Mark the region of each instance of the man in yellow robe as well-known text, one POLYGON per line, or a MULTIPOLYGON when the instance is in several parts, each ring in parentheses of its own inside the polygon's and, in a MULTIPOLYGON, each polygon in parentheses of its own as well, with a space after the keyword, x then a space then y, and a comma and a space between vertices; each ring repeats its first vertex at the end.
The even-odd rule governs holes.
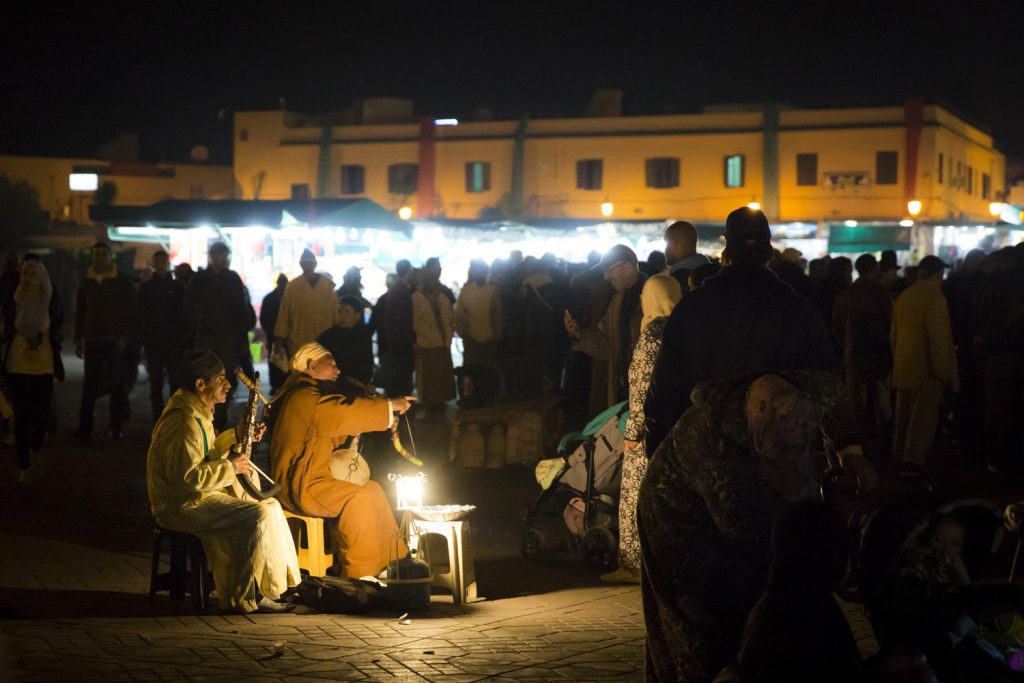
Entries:
POLYGON ((291 358, 301 346, 313 341, 323 332, 339 322, 338 301, 331 278, 315 273, 317 263, 316 258, 310 250, 306 248, 300 258, 300 265, 304 273, 290 281, 285 288, 273 334, 285 344, 288 357, 291 358))
POLYGON ((232 454, 230 449, 242 424, 215 436, 213 425, 213 407, 225 401, 230 386, 220 359, 209 350, 188 353, 177 370, 181 388, 172 395, 154 429, 147 457, 147 486, 152 511, 158 523, 166 529, 194 534, 200 538, 212 570, 221 606, 241 613, 286 611, 292 607, 273 602, 300 578, 294 545, 280 504, 272 498, 261 501, 236 497, 227 493, 239 473, 250 473, 251 466, 247 457, 232 454), (263 597, 257 598, 257 586, 263 597))
POLYGON ((314 343, 301 347, 292 359, 293 373, 272 402, 271 475, 282 488, 278 496, 285 508, 297 514, 327 518, 338 517, 337 532, 341 575, 356 578, 376 576, 386 567, 397 526, 390 504, 379 483, 371 479, 362 485, 336 479, 331 475, 330 467, 333 451, 361 432, 385 430, 393 423, 393 413, 405 413, 410 406, 409 398, 357 397, 322 393, 318 382, 334 382, 340 374, 332 355, 321 345, 314 343))

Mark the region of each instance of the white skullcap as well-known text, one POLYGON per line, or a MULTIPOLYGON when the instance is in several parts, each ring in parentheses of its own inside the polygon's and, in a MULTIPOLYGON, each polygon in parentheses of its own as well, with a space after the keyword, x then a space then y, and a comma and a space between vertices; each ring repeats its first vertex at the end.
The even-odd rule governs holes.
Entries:
POLYGON ((291 361, 291 367, 296 371, 303 372, 307 372, 309 363, 331 354, 325 347, 315 342, 304 344, 294 355, 291 361))

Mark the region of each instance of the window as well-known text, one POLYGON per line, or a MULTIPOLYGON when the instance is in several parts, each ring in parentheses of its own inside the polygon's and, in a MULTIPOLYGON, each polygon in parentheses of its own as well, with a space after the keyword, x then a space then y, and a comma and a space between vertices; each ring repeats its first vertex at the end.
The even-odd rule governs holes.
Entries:
POLYGON ((473 161, 465 163, 465 181, 467 193, 477 193, 489 191, 491 186, 490 162, 473 161))
POLYGON ((800 186, 813 186, 817 185, 817 175, 818 157, 816 153, 805 153, 796 155, 796 173, 797 175, 796 184, 800 186))
POLYGON ((244 141, 242 142, 248 141, 249 137, 249 133, 247 129, 240 129, 239 136, 240 141, 244 141))
POLYGON ((291 198, 294 200, 304 200, 309 199, 309 184, 291 184, 291 198))
POLYGON ((648 158, 645 163, 646 173, 646 187, 665 189, 679 186, 680 182, 679 173, 679 158, 670 157, 648 158))
POLYGON ((736 188, 743 187, 745 183, 745 157, 742 155, 725 156, 724 163, 724 186, 730 188, 736 188))
POLYGON ((962 162, 957 161, 956 166, 955 183, 958 188, 962 188, 963 184, 962 162))
POLYGON ((937 177, 937 181, 939 184, 943 183, 944 177, 944 157, 943 153, 938 153, 937 177))
POLYGON ((418 181, 418 165, 406 163, 404 164, 393 164, 388 166, 388 192, 395 194, 409 195, 416 192, 418 181))
POLYGON ((365 166, 361 165, 341 165, 341 195, 359 195, 365 193, 365 166))
POLYGON ((889 185, 897 183, 898 175, 898 152, 894 151, 882 151, 876 153, 876 183, 880 185, 889 185))
POLYGON ((982 198, 986 200, 990 199, 991 191, 991 175, 982 173, 981 182, 982 180, 981 186, 982 198))
POLYGON ((968 195, 973 194, 973 168, 967 165, 967 191, 968 195))
POLYGON ((584 159, 577 161, 576 173, 577 175, 576 185, 577 189, 590 190, 598 190, 602 189, 603 175, 603 160, 599 159, 584 159))

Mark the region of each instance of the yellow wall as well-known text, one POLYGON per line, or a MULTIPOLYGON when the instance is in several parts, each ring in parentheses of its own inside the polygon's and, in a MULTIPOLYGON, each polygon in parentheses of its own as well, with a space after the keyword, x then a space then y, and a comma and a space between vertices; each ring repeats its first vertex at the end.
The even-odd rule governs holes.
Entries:
MULTIPOLYGON (((721 222, 730 210, 754 200, 765 204, 763 114, 756 106, 745 110, 664 116, 538 120, 527 121, 523 166, 523 203, 528 216, 597 218, 603 201, 614 203, 613 219, 683 219, 721 222), (680 187, 666 189, 646 188, 644 160, 664 156, 680 158, 680 187), (603 187, 599 190, 576 189, 576 162, 581 159, 603 159, 603 187), (726 188, 723 179, 724 157, 733 154, 745 155, 745 182, 743 188, 726 188)), ((905 177, 906 137, 903 107, 816 110, 782 109, 779 118, 778 146, 779 216, 780 221, 897 220, 906 217, 905 177), (825 172, 865 172, 870 180, 866 187, 832 190, 821 182, 825 172), (818 185, 796 185, 796 154, 804 152, 818 153, 818 185), (881 185, 875 182, 877 151, 898 152, 897 184, 881 185)), ((972 220, 988 220, 988 199, 981 198, 981 172, 991 173, 993 197, 1003 190, 1005 158, 993 147, 990 136, 938 106, 926 106, 919 154, 916 196, 925 204, 920 219, 941 220, 957 215, 972 220), (976 168, 973 195, 934 183, 935 160, 938 150, 976 168)), ((511 193, 516 121, 497 121, 436 128, 436 214, 472 220, 511 193), (491 163, 491 190, 480 193, 465 192, 465 164, 471 160, 491 163)), ((253 179, 262 173, 261 199, 290 198, 292 183, 308 183, 312 197, 316 192, 321 130, 315 127, 289 128, 289 116, 279 111, 236 113, 235 173, 243 197, 255 198, 253 179), (248 132, 248 141, 239 141, 239 131, 248 132)), ((387 165, 394 163, 417 163, 419 125, 334 126, 331 130, 331 175, 326 197, 340 197, 340 165, 365 165, 365 196, 390 209, 416 205, 416 195, 392 195, 387 188, 387 165)))
MULTIPOLYGON (((143 205, 167 199, 189 199, 199 195, 207 199, 225 199, 234 197, 234 176, 230 167, 177 164, 158 164, 159 169, 173 169, 174 177, 159 177, 101 174, 98 182, 112 181, 117 188, 114 204, 143 205)), ((69 176, 76 166, 110 167, 110 162, 94 159, 58 158, 14 156, 0 156, 0 174, 16 182, 25 181, 32 185, 39 194, 41 208, 54 220, 66 220, 87 221, 87 210, 93 200, 93 192, 72 192, 69 188, 69 176)))

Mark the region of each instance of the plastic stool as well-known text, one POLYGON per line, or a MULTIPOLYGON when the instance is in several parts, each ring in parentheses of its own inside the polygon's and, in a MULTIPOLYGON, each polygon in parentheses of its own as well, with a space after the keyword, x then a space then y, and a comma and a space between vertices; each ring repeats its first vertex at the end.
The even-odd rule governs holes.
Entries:
POLYGON ((324 518, 305 516, 285 511, 285 515, 292 535, 300 568, 304 569, 312 576, 324 576, 334 564, 334 550, 328 525, 332 520, 324 518))
POLYGON ((442 573, 436 568, 444 566, 437 563, 438 556, 431 554, 431 567, 434 577, 432 585, 448 589, 452 595, 454 604, 476 601, 477 597, 477 587, 470 535, 469 520, 449 521, 433 521, 413 520, 416 532, 439 535, 445 539, 448 552, 448 571, 442 573))
POLYGON ((154 529, 154 539, 149 596, 150 605, 154 603, 156 592, 168 590, 172 601, 181 601, 187 593, 191 594, 193 605, 198 611, 205 612, 208 606, 208 597, 212 587, 205 554, 200 539, 191 534, 169 530, 156 525, 154 529), (163 545, 166 540, 170 540, 170 571, 160 573, 160 559, 163 545))

